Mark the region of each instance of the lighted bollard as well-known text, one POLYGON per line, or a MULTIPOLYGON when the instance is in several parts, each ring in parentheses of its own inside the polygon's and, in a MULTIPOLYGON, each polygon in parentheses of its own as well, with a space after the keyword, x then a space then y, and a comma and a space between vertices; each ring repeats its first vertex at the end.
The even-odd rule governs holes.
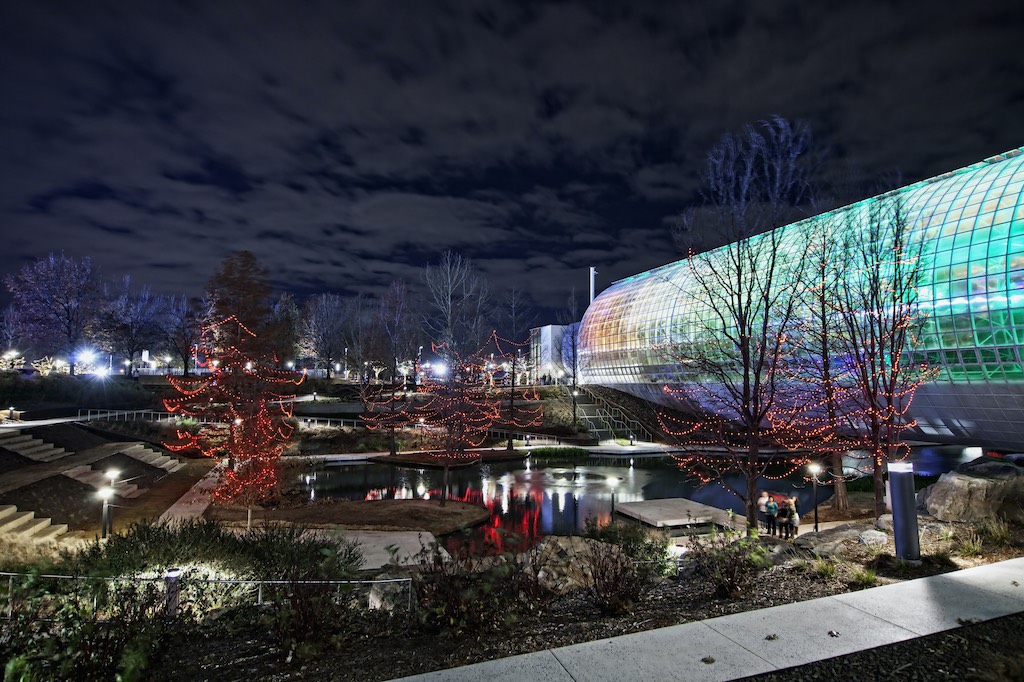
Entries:
POLYGON ((901 559, 915 561, 920 560, 920 545, 916 506, 913 465, 909 463, 890 463, 888 467, 896 556, 901 559))
POLYGON ((165 612, 165 616, 172 619, 177 618, 180 598, 180 577, 183 571, 179 568, 170 568, 164 576, 166 593, 165 612))

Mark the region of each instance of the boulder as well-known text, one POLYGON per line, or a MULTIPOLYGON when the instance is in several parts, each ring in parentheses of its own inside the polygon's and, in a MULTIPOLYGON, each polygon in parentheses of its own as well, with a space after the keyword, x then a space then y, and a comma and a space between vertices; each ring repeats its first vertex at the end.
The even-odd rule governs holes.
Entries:
POLYGON ((1024 523, 1024 468, 1008 460, 984 456, 960 466, 956 470, 942 475, 938 481, 919 492, 917 500, 918 507, 941 521, 979 522, 991 518, 1000 517, 1016 523, 1024 523))
POLYGON ((889 540, 889 536, 885 533, 878 530, 868 530, 861 533, 858 537, 859 543, 869 546, 882 546, 888 544, 889 540))
POLYGON ((840 554, 847 548, 861 543, 860 537, 867 532, 875 532, 869 523, 848 523, 816 533, 808 533, 798 536, 794 543, 796 547, 808 550, 818 556, 834 556, 840 554))
POLYGON ((592 551, 592 546, 600 541, 578 536, 549 536, 532 549, 527 564, 536 570, 540 583, 560 595, 584 587, 589 583, 588 572, 588 559, 592 551))

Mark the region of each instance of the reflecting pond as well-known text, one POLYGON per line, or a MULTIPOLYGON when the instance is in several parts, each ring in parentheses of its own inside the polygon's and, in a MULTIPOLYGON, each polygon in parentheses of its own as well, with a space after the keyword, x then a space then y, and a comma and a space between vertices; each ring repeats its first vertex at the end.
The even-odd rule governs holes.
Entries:
MULTIPOLYGON (((484 505, 492 512, 489 521, 475 531, 475 541, 505 546, 505 537, 512 533, 529 546, 548 535, 568 535, 582 531, 589 517, 602 524, 609 522, 616 504, 648 500, 682 497, 744 515, 745 511, 739 499, 717 482, 703 486, 673 465, 671 458, 636 460, 632 466, 629 459, 594 459, 574 465, 533 463, 525 461, 473 465, 450 470, 449 499, 484 505)), ((308 488, 312 499, 335 498, 357 500, 392 499, 435 499, 442 493, 443 471, 363 462, 325 467, 308 476, 308 488)), ((911 458, 921 473, 935 474, 950 470, 961 462, 982 454, 968 448, 916 448, 911 458)), ((812 509, 813 488, 799 471, 787 476, 762 479, 758 488, 798 496, 801 509, 812 509)), ((818 486, 819 502, 831 498, 831 486, 818 486)), ((729 482, 738 487, 742 481, 735 476, 729 482)))

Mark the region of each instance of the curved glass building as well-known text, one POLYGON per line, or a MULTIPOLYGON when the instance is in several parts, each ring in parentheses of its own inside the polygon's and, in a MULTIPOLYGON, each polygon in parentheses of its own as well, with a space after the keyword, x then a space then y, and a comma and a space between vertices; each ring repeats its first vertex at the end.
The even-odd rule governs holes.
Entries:
MULTIPOLYGON (((911 413, 920 426, 908 437, 937 442, 961 443, 1024 451, 1024 147, 972 165, 781 228, 783 253, 795 248, 808 222, 835 219, 855 226, 881 202, 898 202, 909 225, 910 242, 919 247, 923 258, 917 305, 927 319, 916 354, 938 370, 937 378, 919 389, 911 413)), ((699 327, 700 316, 707 313, 698 300, 689 262, 683 260, 615 282, 598 296, 585 313, 580 333, 580 365, 583 382, 615 388, 658 403, 672 399, 662 388, 672 381, 674 367, 667 365, 665 346, 687 343, 699 327)))

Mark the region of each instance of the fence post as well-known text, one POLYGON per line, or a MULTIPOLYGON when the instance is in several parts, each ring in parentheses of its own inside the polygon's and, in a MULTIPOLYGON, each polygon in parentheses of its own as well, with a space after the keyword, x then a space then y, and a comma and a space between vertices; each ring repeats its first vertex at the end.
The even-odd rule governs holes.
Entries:
POLYGON ((261 580, 258 584, 258 594, 257 605, 262 605, 263 601, 263 583, 261 580))
POLYGON ((8 615, 7 620, 10 621, 13 619, 13 606, 14 602, 13 593, 13 575, 10 575, 8 581, 9 583, 8 588, 9 594, 8 615))

